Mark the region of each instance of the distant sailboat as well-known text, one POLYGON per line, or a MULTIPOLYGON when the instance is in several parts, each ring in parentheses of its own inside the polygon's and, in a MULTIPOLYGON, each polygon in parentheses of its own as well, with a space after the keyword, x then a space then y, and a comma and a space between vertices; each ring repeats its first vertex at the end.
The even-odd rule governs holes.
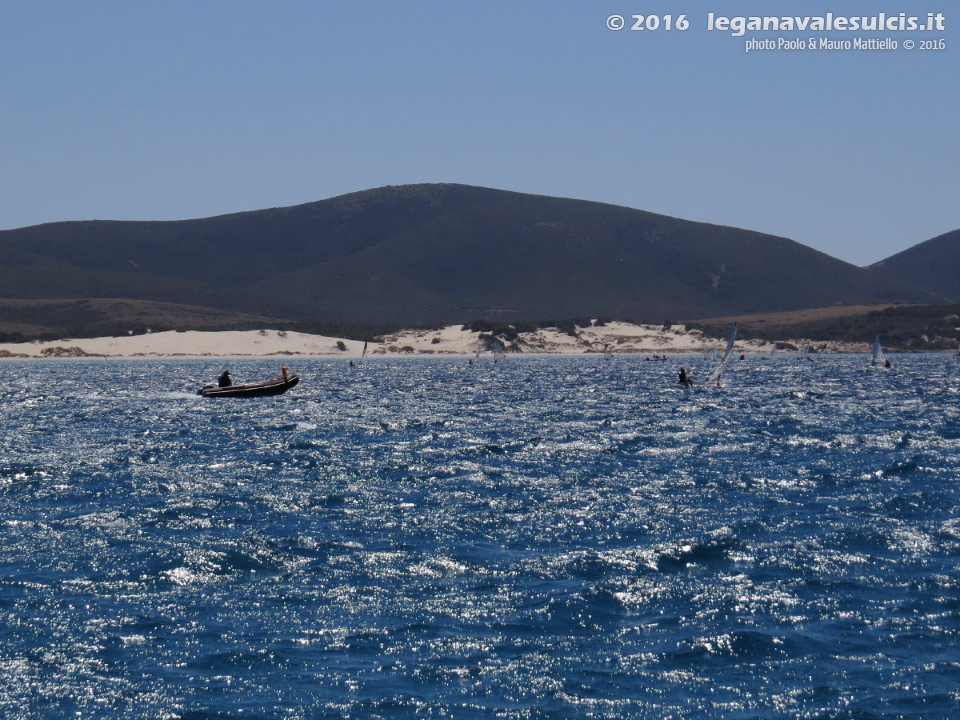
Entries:
POLYGON ((719 364, 706 380, 706 384, 710 384, 715 383, 718 387, 720 384, 720 378, 724 369, 732 354, 737 334, 737 327, 735 324, 732 333, 730 337, 724 354, 719 364))
POLYGON ((362 364, 363 359, 366 357, 367 351, 367 342, 365 342, 361 355, 355 363, 352 359, 349 362, 349 367, 353 368, 358 367, 362 364))
POLYGON ((876 334, 872 357, 872 365, 890 366, 890 364, 882 350, 880 343, 880 339, 879 334, 876 334))

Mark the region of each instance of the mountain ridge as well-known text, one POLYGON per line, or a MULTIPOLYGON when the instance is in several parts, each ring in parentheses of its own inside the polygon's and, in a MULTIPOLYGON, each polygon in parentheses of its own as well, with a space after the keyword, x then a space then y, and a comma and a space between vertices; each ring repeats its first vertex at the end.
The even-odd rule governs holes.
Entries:
POLYGON ((792 310, 834 304, 920 303, 937 301, 941 295, 883 270, 860 268, 786 238, 727 226, 692 221, 601 202, 536 195, 456 184, 419 184, 375 188, 308 203, 187 220, 157 221, 92 220, 55 222, 0 232, 0 286, 4 297, 26 299, 112 298, 210 308, 214 311, 300 322, 366 327, 428 326, 487 319, 524 321, 595 316, 642 322, 792 310))
POLYGON ((882 276, 903 280, 916 285, 921 285, 941 297, 944 302, 953 303, 960 302, 960 229, 956 229, 912 246, 869 266, 868 269, 882 276))

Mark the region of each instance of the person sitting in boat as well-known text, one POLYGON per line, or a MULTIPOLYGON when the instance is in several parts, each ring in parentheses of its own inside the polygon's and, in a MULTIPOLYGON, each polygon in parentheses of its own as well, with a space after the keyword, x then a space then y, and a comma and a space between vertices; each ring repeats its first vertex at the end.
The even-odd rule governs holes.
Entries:
POLYGON ((228 387, 232 385, 232 380, 230 376, 229 370, 224 370, 222 374, 219 376, 218 383, 218 387, 228 387))
POLYGON ((685 368, 681 367, 679 372, 679 376, 678 383, 683 385, 687 387, 692 387, 693 383, 691 379, 686 374, 685 368))

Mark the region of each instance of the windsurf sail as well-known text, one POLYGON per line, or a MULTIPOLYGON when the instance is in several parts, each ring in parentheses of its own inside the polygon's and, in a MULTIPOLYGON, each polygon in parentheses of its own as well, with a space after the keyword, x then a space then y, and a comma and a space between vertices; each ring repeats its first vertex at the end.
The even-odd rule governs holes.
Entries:
POLYGON ((363 348, 361 356, 361 359, 364 359, 366 357, 368 348, 368 344, 369 343, 365 342, 363 348))
POLYGON ((886 357, 882 350, 880 343, 880 339, 879 334, 875 336, 875 340, 872 357, 872 365, 885 365, 886 361, 886 357))
POLYGON ((737 327, 735 324, 728 342, 726 349, 722 358, 718 365, 706 380, 706 384, 715 383, 719 385, 720 378, 723 371, 733 352, 735 342, 737 334, 737 327))

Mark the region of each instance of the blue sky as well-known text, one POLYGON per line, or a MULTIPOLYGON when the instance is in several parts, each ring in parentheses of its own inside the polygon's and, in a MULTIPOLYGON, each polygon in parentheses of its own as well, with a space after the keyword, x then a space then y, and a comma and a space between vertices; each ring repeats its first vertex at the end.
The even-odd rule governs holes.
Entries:
MULTIPOLYGON (((307 202, 390 183, 453 182, 601 201, 784 236, 859 265, 870 263, 960 225, 960 112, 958 34, 951 29, 952 4, 906 0, 895 3, 795 0, 442 0, 108 0, 0 2, 0 229, 68 219, 178 219, 307 202), (729 15, 874 14, 881 11, 922 15, 939 11, 947 16, 945 34, 886 33, 863 36, 946 40, 946 51, 745 53, 744 39, 705 30, 707 12, 729 15), (685 32, 612 32, 604 25, 609 14, 686 14, 692 27, 685 32)), ((824 33, 747 33, 756 37, 808 37, 824 33)))

